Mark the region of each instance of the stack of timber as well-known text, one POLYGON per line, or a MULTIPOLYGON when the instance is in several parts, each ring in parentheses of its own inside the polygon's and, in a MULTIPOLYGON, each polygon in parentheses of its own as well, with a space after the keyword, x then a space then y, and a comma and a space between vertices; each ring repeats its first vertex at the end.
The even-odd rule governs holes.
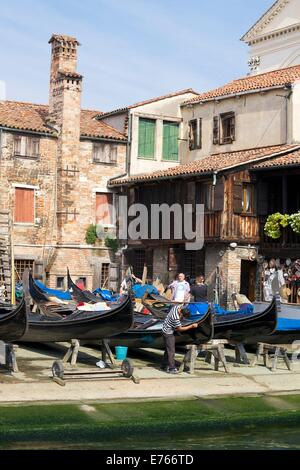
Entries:
POLYGON ((6 292, 6 301, 11 299, 12 284, 11 283, 12 276, 11 269, 12 264, 11 261, 11 220, 9 211, 2 210, 0 213, 0 287, 4 285, 6 292))

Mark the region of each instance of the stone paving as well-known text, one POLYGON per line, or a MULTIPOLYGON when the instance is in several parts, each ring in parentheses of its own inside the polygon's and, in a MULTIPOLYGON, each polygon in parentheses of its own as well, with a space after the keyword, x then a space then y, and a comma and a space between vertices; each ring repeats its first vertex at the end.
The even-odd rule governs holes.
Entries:
MULTIPOLYGON (((64 387, 57 385, 52 379, 51 368, 54 360, 62 359, 67 349, 68 344, 51 344, 47 345, 20 345, 17 354, 18 365, 21 372, 16 374, 9 373, 0 368, 0 403, 20 403, 56 401, 60 402, 101 401, 122 401, 142 399, 184 399, 198 397, 207 397, 233 395, 252 395, 300 393, 300 362, 293 363, 293 371, 288 371, 283 361, 279 361, 277 372, 272 372, 260 363, 254 367, 235 364, 234 359, 234 351, 226 348, 226 355, 230 368, 230 374, 226 374, 221 367, 219 372, 215 372, 212 365, 205 363, 203 356, 198 358, 194 375, 183 373, 176 376, 171 376, 159 370, 162 351, 147 350, 129 351, 129 358, 133 361, 135 368, 135 373, 140 379, 140 384, 135 384, 132 380, 119 377, 88 380, 69 380, 64 387)), ((96 363, 100 357, 100 349, 88 347, 81 347, 77 369, 84 370, 92 367, 97 371, 96 363)), ((249 352, 249 359, 253 360, 254 354, 249 352)), ((183 354, 178 354, 177 359, 182 360, 183 354)), ((68 364, 67 369, 72 369, 68 364)))

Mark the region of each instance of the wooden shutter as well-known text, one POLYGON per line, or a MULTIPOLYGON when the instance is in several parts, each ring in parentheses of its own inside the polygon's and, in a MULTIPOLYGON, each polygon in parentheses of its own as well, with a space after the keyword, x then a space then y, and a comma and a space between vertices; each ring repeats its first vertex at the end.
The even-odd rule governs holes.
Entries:
POLYGON ((214 188, 214 205, 213 207, 215 211, 223 211, 224 209, 224 183, 223 179, 219 179, 221 180, 218 180, 216 185, 214 188))
POLYGON ((233 212, 236 214, 241 214, 243 210, 243 186, 241 182, 235 182, 233 185, 233 212))
POLYGON ((34 189, 16 188, 15 191, 15 203, 14 218, 14 222, 19 223, 34 223, 34 189))
POLYGON ((197 149, 201 149, 202 147, 202 120, 201 118, 197 120, 197 149))
POLYGON ((105 224, 109 224, 109 225, 113 223, 111 210, 110 206, 112 206, 113 202, 113 194, 109 193, 97 193, 96 196, 96 223, 105 224))
POLYGON ((193 182, 188 182, 186 185, 186 189, 187 193, 186 196, 186 200, 188 204, 195 204, 196 196, 196 184, 193 180, 193 182))
POLYGON ((197 122, 194 118, 194 120, 189 121, 189 150, 193 151, 196 147, 196 132, 197 122))
POLYGON ((139 147, 138 156, 141 158, 150 159, 154 159, 155 149, 155 138, 156 120, 140 118, 139 121, 139 147))
POLYGON ((169 122, 164 122, 163 125, 163 160, 172 161, 178 161, 178 144, 179 130, 179 126, 177 123, 169 122))
POLYGON ((233 114, 230 119, 230 138, 232 142, 235 141, 235 115, 233 114))
POLYGON ((220 121, 219 116, 215 116, 213 120, 213 144, 219 144, 220 140, 220 121))
POLYGON ((21 155, 21 147, 22 137, 20 136, 14 136, 14 155, 21 155))
POLYGON ((257 186, 257 205, 256 203, 257 209, 257 215, 261 216, 265 216, 268 215, 269 204, 268 203, 268 184, 262 180, 260 180, 257 186))

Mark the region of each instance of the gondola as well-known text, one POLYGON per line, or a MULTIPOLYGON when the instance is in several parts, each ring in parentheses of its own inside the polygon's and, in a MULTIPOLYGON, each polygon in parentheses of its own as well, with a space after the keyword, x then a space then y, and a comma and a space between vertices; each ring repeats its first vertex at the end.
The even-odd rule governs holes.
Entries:
MULTIPOLYGON (((279 305, 279 301, 274 297, 273 301, 265 306, 263 310, 259 309, 251 313, 246 313, 238 312, 227 315, 215 315, 214 320, 214 339, 226 339, 247 344, 254 344, 261 341, 266 338, 270 338, 277 327, 277 320, 279 305)), ((148 301, 144 296, 143 304, 157 319, 164 319, 174 304, 160 296, 150 296, 155 298, 154 302, 148 301)))
MULTIPOLYGON (((296 341, 300 341, 300 305, 292 304, 280 304, 278 310, 278 321, 277 326, 274 332, 269 336, 260 339, 261 342, 272 344, 291 344, 296 341)), ((255 302, 254 304, 256 309, 260 310, 264 310, 268 302, 255 302)))
POLYGON ((27 286, 28 282, 28 287, 29 293, 32 299, 39 308, 42 313, 48 316, 53 316, 59 318, 60 315, 69 315, 73 313, 76 309, 76 303, 72 302, 63 301, 57 298, 50 296, 39 287, 33 278, 31 273, 26 272, 24 275, 24 281, 27 286))
POLYGON ((214 322, 214 339, 226 339, 245 344, 252 345, 262 342, 263 338, 270 338, 276 329, 277 328, 278 316, 279 300, 275 296, 271 303, 262 311, 255 311, 252 313, 242 313, 238 312, 230 315, 216 315, 214 322))
MULTIPOLYGON (((134 314, 134 325, 129 330, 110 339, 110 346, 126 346, 133 349, 145 348, 160 349, 164 349, 164 342, 162 334, 162 329, 163 321, 151 315, 146 315, 134 314)), ((198 323, 198 329, 189 330, 182 333, 176 331, 175 336, 176 346, 184 346, 190 344, 202 344, 211 340, 214 333, 213 316, 210 308, 208 305, 205 314, 197 319, 184 319, 181 325, 186 326, 193 323, 198 323)))
POLYGON ((16 341, 22 338, 25 333, 27 329, 27 320, 25 299, 23 298, 19 304, 15 308, 11 307, 9 312, 5 307, 5 311, 0 311, 0 340, 5 342, 9 342, 16 341))
POLYGON ((82 290, 72 281, 69 270, 68 268, 67 273, 68 285, 68 289, 74 300, 78 302, 93 303, 97 303, 103 300, 103 299, 100 295, 98 296, 87 290, 82 290))
POLYGON ((22 338, 22 342, 35 342, 39 343, 52 342, 62 342, 69 341, 73 339, 84 340, 99 340, 109 338, 114 335, 119 334, 131 328, 133 321, 133 311, 131 298, 125 295, 118 304, 111 305, 111 310, 98 312, 90 312, 77 310, 70 315, 65 317, 59 316, 55 317, 45 315, 33 314, 28 314, 28 329, 26 333, 22 338))

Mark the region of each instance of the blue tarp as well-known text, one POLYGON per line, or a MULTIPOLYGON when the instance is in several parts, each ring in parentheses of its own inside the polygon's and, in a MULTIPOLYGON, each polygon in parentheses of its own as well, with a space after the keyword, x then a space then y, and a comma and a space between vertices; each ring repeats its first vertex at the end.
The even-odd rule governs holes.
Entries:
POLYGON ((94 295, 98 295, 101 296, 102 299, 109 302, 119 300, 120 295, 114 295, 108 290, 97 288, 93 293, 94 295))
POLYGON ((199 320, 199 316, 200 317, 206 314, 208 310, 208 303, 198 303, 196 304, 190 304, 189 303, 188 308, 190 312, 190 318, 188 318, 192 320, 194 318, 195 320, 199 320))
POLYGON ((63 292, 65 291, 56 290, 48 288, 41 282, 37 280, 35 280, 36 285, 44 292, 48 295, 50 296, 54 296, 60 299, 61 300, 66 300, 64 301, 71 300, 72 300, 72 298, 71 294, 67 291, 63 292))
POLYGON ((216 314, 219 315, 224 315, 243 314, 250 314, 254 312, 254 306, 250 304, 244 304, 241 306, 239 311, 232 311, 226 310, 220 307, 220 305, 216 304, 214 304, 214 309, 216 314))
POLYGON ((140 299, 142 299, 144 295, 148 292, 148 293, 158 295, 159 293, 157 289, 152 285, 143 285, 137 284, 132 287, 132 288, 135 298, 140 299))

